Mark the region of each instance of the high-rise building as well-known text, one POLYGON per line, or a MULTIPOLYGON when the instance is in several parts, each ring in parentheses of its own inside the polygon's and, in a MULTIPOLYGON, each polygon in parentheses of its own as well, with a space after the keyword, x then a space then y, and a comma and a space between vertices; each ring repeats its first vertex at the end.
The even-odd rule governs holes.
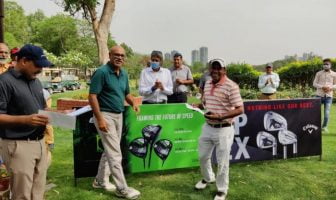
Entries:
POLYGON ((207 65, 208 59, 208 48, 206 47, 201 47, 200 50, 200 62, 205 66, 207 65))
POLYGON ((196 63, 196 62, 200 62, 200 57, 199 50, 193 50, 192 53, 192 65, 196 63))
POLYGON ((167 60, 171 60, 172 58, 170 53, 165 53, 164 55, 164 59, 167 60))

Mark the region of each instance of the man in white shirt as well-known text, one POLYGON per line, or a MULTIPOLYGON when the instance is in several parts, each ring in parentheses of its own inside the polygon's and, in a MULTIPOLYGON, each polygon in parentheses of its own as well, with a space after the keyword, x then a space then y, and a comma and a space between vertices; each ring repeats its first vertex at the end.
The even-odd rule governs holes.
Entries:
POLYGON ((327 133, 328 131, 327 127, 329 119, 329 115, 332 102, 333 95, 333 91, 336 87, 336 72, 332 71, 331 68, 331 60, 329 59, 324 59, 323 62, 323 70, 320 71, 316 73, 314 80, 313 85, 317 90, 316 91, 316 97, 317 97, 321 98, 321 102, 324 106, 324 118, 322 126, 322 131, 327 133))
POLYGON ((272 63, 268 63, 265 69, 266 71, 267 72, 260 76, 259 77, 258 84, 258 88, 259 88, 262 94, 260 95, 259 99, 276 99, 276 91, 279 86, 280 82, 280 79, 277 73, 273 72, 273 67, 272 63))
POLYGON ((144 68, 141 73, 140 77, 139 90, 140 95, 143 97, 143 104, 158 104, 167 103, 167 96, 173 94, 173 85, 170 71, 167 69, 162 67, 162 60, 163 62, 162 52, 158 51, 153 51, 151 54, 151 58, 150 67, 144 68))

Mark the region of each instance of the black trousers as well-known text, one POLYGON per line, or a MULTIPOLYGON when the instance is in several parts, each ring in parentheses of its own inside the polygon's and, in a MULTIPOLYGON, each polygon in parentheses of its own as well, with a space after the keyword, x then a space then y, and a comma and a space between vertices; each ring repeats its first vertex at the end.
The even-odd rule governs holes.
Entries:
POLYGON ((173 93, 172 95, 168 96, 168 103, 187 103, 187 94, 185 93, 173 93))

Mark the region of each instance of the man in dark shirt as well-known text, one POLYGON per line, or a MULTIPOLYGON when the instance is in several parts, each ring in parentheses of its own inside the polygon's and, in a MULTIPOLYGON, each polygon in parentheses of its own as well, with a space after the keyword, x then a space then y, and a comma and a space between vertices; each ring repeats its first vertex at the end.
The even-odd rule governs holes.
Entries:
POLYGON ((38 110, 42 110, 46 107, 46 103, 43 97, 42 85, 36 77, 42 70, 42 67, 46 67, 51 65, 44 54, 42 48, 28 44, 23 47, 18 54, 18 61, 15 67, 11 68, 0 76, 0 125, 1 129, 0 134, 1 139, 0 152, 11 175, 10 185, 14 200, 22 199, 31 200, 42 200, 44 195, 44 188, 46 180, 47 159, 47 153, 45 145, 43 132, 48 121, 48 117, 44 115, 38 114, 38 110))

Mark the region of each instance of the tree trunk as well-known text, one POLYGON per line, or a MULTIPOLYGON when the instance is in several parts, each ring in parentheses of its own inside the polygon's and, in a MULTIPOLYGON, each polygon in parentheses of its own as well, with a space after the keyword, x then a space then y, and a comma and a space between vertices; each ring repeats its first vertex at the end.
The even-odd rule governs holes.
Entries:
POLYGON ((108 33, 98 28, 97 33, 95 33, 95 36, 98 49, 99 62, 100 64, 104 64, 109 60, 109 56, 108 54, 109 52, 107 44, 108 37, 108 33))
POLYGON ((88 7, 88 10, 90 14, 93 30, 95 37, 98 49, 98 53, 99 61, 100 64, 105 64, 109 59, 107 42, 108 40, 108 35, 112 19, 113 14, 115 10, 115 0, 105 0, 104 6, 101 15, 100 19, 97 18, 97 15, 96 8, 92 8, 88 7))

